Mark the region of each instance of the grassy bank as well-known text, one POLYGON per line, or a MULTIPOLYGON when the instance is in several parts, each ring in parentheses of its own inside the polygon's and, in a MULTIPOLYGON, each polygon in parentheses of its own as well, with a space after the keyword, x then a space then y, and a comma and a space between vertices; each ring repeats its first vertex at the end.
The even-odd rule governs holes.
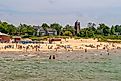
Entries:
MULTIPOLYGON (((99 42, 110 42, 117 43, 121 43, 121 36, 117 36, 113 35, 109 36, 96 35, 96 36, 91 38, 96 39, 98 39, 99 42)), ((49 38, 59 38, 68 39, 69 38, 80 39, 84 38, 85 39, 89 39, 89 37, 79 37, 75 36, 71 37, 67 36, 44 36, 38 37, 34 36, 30 36, 28 37, 22 37, 25 38, 30 38, 30 39, 39 41, 46 40, 49 38)))
POLYGON ((117 43, 121 43, 121 36, 96 36, 96 38, 97 38, 99 42, 108 42, 117 43))

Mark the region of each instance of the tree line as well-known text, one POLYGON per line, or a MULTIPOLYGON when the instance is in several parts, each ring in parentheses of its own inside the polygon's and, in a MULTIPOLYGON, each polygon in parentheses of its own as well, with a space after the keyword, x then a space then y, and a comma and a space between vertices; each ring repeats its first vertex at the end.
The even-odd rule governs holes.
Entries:
MULTIPOLYGON (((28 36, 33 36, 33 33, 37 33, 37 29, 35 29, 32 25, 22 24, 18 25, 20 26, 16 26, 12 24, 10 24, 6 22, 1 22, 0 20, 0 32, 5 33, 12 36, 16 35, 19 36, 24 36, 22 35, 26 36, 30 35, 28 36)), ((45 31, 47 28, 51 28, 56 30, 57 31, 57 35, 72 36, 74 31, 74 28, 72 26, 68 25, 67 25, 64 27, 61 25, 57 23, 55 23, 48 25, 47 23, 43 23, 40 27, 42 27, 45 31)))
MULTIPOLYGON (((75 31, 74 26, 72 26, 68 24, 67 25, 63 27, 63 26, 57 23, 55 23, 48 25, 47 23, 43 23, 41 26, 45 31, 47 28, 51 28, 56 30, 57 31, 57 35, 66 36, 72 36, 85 37, 92 38, 100 35, 101 36, 117 36, 121 35, 121 25, 115 25, 115 26, 113 25, 110 27, 107 25, 103 23, 102 23, 98 25, 97 25, 94 23, 90 22, 90 24, 89 22, 85 28, 81 28, 80 32, 76 35, 74 33, 75 31)), ((25 35, 28 36, 28 35, 32 36, 35 31, 36 34, 37 30, 31 25, 23 24, 21 24, 18 26, 12 25, 14 24, 8 24, 10 23, 0 21, 0 32, 8 34, 12 36, 16 35, 19 36, 25 35)))
POLYGON ((80 30, 80 33, 78 33, 79 38, 80 37, 95 37, 100 35, 101 36, 117 36, 121 35, 121 25, 114 25, 116 26, 113 25, 110 27, 103 23, 99 24, 98 26, 94 23, 88 23, 87 27, 80 30))

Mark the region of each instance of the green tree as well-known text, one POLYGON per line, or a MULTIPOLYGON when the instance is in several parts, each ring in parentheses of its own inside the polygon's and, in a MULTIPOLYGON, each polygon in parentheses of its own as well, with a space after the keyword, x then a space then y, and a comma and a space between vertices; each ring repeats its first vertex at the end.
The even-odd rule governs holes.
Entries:
POLYGON ((19 35, 23 35, 27 34, 29 36, 30 35, 34 35, 32 34, 36 31, 35 30, 31 25, 22 24, 21 23, 17 29, 19 33, 19 35))
POLYGON ((8 29, 7 30, 8 34, 13 35, 17 32, 17 29, 14 25, 10 24, 9 26, 8 24, 8 29))
POLYGON ((43 23, 41 27, 45 30, 50 27, 49 26, 49 25, 45 23, 43 23))
POLYGON ((75 31, 74 29, 75 28, 69 25, 67 25, 63 28, 63 32, 68 31, 70 31, 72 34, 73 35, 75 31))
POLYGON ((97 32, 96 27, 95 29, 96 25, 97 24, 90 22, 89 22, 87 26, 88 28, 96 34, 97 32))
POLYGON ((6 22, 0 22, 0 32, 5 33, 10 35, 14 35, 12 34, 16 33, 16 28, 13 24, 9 24, 6 22))
POLYGON ((65 36, 72 36, 72 33, 70 31, 66 31, 62 34, 65 36))
POLYGON ((0 32, 6 33, 6 31, 2 23, 0 25, 0 32))
POLYGON ((29 35, 33 35, 34 32, 36 32, 34 28, 30 25, 29 25, 25 28, 27 28, 26 31, 27 29, 26 33, 29 35))
POLYGON ((93 31, 89 28, 83 28, 85 29, 81 29, 79 34, 77 35, 80 37, 95 37, 94 31, 93 31))
POLYGON ((113 25, 111 28, 110 34, 113 35, 115 34, 115 27, 113 25))
POLYGON ((8 34, 6 33, 8 33, 7 29, 8 31, 8 23, 6 22, 1 22, 1 28, 0 26, 1 32, 8 34))
POLYGON ((117 35, 121 35, 121 25, 116 25, 115 28, 115 32, 119 34, 117 35))
POLYGON ((18 28, 19 34, 21 35, 25 35, 25 34, 27 30, 26 31, 27 27, 26 29, 27 25, 25 24, 20 24, 18 28))
POLYGON ((97 33, 102 35, 106 36, 110 34, 110 28, 104 24, 99 24, 99 27, 97 29, 97 33))
POLYGON ((60 35, 62 28, 62 26, 61 25, 57 23, 54 23, 50 25, 50 28, 52 28, 56 30, 57 31, 57 35, 60 35))

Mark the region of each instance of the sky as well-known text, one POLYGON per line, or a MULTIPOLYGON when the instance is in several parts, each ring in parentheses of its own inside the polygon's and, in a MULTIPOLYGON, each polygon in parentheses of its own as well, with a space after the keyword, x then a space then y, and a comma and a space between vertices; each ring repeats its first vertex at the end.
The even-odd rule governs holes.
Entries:
POLYGON ((105 23, 108 25, 110 25, 121 24, 121 5, 121 0, 0 0, 0 20, 5 21, 6 21, 13 24, 18 25, 21 23, 29 24, 34 25, 40 25, 43 23, 49 23, 47 24, 56 23, 54 22, 64 25, 68 24, 73 25, 76 20, 78 20, 81 22, 81 26, 86 26, 88 22, 93 22, 98 24, 101 23, 105 23))

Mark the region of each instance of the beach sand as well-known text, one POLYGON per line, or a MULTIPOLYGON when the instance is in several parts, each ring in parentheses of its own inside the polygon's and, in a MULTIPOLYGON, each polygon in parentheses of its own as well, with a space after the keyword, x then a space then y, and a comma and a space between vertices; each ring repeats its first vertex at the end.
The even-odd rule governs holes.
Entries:
POLYGON ((66 49, 63 47, 68 47, 69 45, 69 50, 86 50, 84 49, 91 50, 89 49, 93 50, 100 49, 105 49, 109 50, 110 49, 114 49, 121 48, 121 44, 117 43, 100 42, 99 42, 95 39, 96 40, 92 39, 65 39, 67 40, 63 39, 62 40, 62 41, 53 42, 52 44, 49 44, 47 40, 46 42, 45 40, 46 44, 24 44, 8 43, 0 43, 0 51, 24 51, 22 52, 29 51, 33 51, 31 52, 36 51, 41 51, 45 50, 47 51, 54 50, 58 51, 56 50, 68 50, 68 48, 66 49), (7 46, 12 46, 9 48, 4 48, 7 46))

